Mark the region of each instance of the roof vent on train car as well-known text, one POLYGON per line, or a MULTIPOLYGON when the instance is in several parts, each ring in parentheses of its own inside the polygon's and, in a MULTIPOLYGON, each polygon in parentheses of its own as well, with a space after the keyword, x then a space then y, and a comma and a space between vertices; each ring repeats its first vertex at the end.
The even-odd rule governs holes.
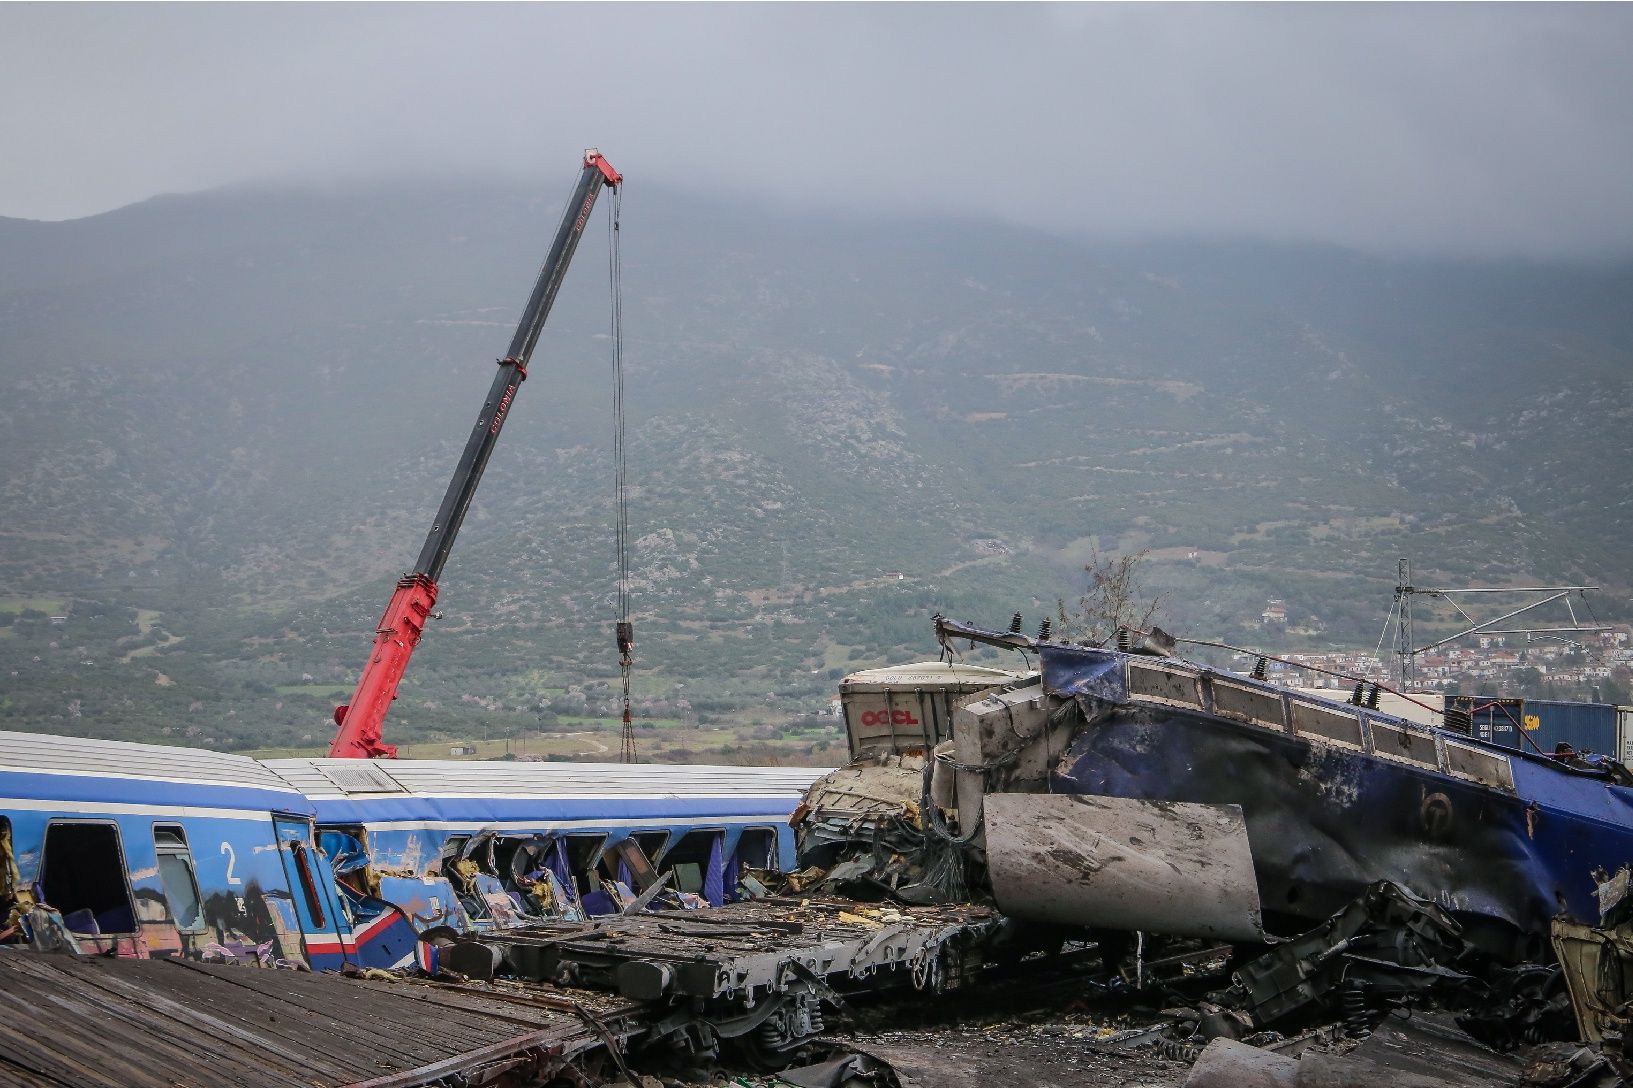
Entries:
POLYGON ((318 768, 333 784, 347 794, 366 793, 402 793, 407 791, 382 768, 369 760, 334 760, 320 764, 318 768))

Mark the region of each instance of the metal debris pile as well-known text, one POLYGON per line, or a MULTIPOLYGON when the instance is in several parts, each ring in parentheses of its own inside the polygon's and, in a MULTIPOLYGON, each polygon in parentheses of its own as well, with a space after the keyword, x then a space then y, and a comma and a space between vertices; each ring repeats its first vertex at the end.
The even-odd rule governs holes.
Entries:
MULTIPOLYGON (((165 1001, 185 992, 163 979, 202 976, 194 987, 245 988, 252 1001, 297 1003, 257 1015, 240 998, 210 998, 166 1029, 173 1033, 271 1031, 258 1045, 288 1056, 288 1038, 313 1039, 360 1012, 394 1024, 336 1044, 359 1062, 407 1028, 420 1033, 416 1050, 403 1043, 388 1079, 337 1073, 310 1083, 441 1084, 456 1072, 468 1083, 543 1084, 558 1076, 579 1084, 800 1086, 810 1088, 936 1088, 994 1083, 1160 1088, 1490 1085, 1518 1088, 1604 1088, 1629 1082, 1624 1030, 1633 1009, 1623 982, 1633 976, 1633 935, 1625 921, 1586 932, 1560 928, 1555 935, 1563 967, 1545 972, 1494 966, 1438 907, 1382 882, 1320 927, 1254 956, 1240 946, 1106 931, 1094 940, 1017 928, 989 908, 774 896, 717 909, 636 913, 577 922, 549 921, 471 937, 432 936, 442 952, 435 980, 364 980, 154 961, 131 962, 12 952, 22 979, 45 969, 85 978, 88 1016, 112 994, 143 1008, 159 1007, 143 988, 162 982, 165 1001), (485 1016, 491 1031, 449 1030, 467 1013, 485 1016), (237 1019, 211 1027, 226 1007, 237 1019)), ((45 1042, 31 1062, 79 1060, 45 1042)), ((29 1084, 103 1083, 35 1077, 29 1084)))
POLYGON ((717 1061, 723 1052, 754 1067, 787 1065, 824 1032, 826 1013, 843 1005, 847 992, 896 988, 917 994, 949 992, 962 986, 984 965, 984 946, 999 924, 993 912, 983 907, 882 907, 850 900, 771 898, 711 910, 634 913, 577 923, 553 922, 518 927, 474 938, 447 939, 442 961, 469 966, 485 977, 501 975, 540 985, 595 989, 643 1003, 644 1025, 639 1046, 646 1054, 669 1066, 698 1067, 717 1061))
POLYGON ((1623 1084, 1620 1026, 1633 1007, 1624 999, 1604 1022, 1605 1037, 1589 1047, 1557 1042, 1576 1035, 1566 969, 1501 965, 1467 942, 1446 912, 1393 883, 1381 882, 1321 926, 1254 956, 1229 945, 1104 931, 1097 942, 1021 934, 991 909, 775 896, 715 910, 634 914, 579 923, 542 923, 455 942, 465 955, 448 957, 535 987, 597 990, 640 1005, 640 1027, 628 1044, 628 1065, 667 1084, 879 1085, 907 1088, 1006 1081, 1092 1085, 1368 1085, 1389 1069, 1392 1088, 1432 1083, 1550 1088, 1623 1084))
POLYGON ((970 900, 966 850, 970 840, 949 827, 943 812, 950 806, 950 777, 935 775, 946 759, 927 759, 920 753, 909 753, 856 762, 828 774, 814 784, 791 819, 798 833, 798 854, 802 868, 791 877, 790 891, 820 888, 831 893, 865 900, 890 899, 909 904, 959 903, 970 900))
MULTIPOLYGON (((563 837, 483 831, 444 849, 436 878, 453 902, 417 938, 418 981, 370 982, 446 1008, 497 1002, 550 1013, 559 1052, 527 1035, 471 1049, 429 1022, 447 1056, 374 1083, 657 1088, 725 1084, 811 1088, 931 1088, 991 1084, 1139 1088, 1420 1088, 1424 1085, 1601 1088, 1633 1082, 1633 868, 1607 869, 1633 854, 1622 776, 1492 747, 1384 715, 1374 706, 1332 703, 1180 660, 1149 640, 1114 652, 941 624, 938 632, 1038 650, 1041 671, 1025 675, 927 663, 851 677, 842 690, 854 762, 817 780, 792 816, 797 864, 791 873, 724 863, 717 848, 683 880, 673 851, 653 863, 633 836, 585 859, 563 837)), ((361 846, 325 833, 343 883, 364 898, 410 877, 361 865, 361 846)))

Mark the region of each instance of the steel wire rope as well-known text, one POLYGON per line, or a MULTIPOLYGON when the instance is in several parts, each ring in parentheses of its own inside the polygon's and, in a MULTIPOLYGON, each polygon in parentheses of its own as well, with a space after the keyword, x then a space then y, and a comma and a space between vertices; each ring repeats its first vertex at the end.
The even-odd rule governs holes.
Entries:
POLYGON ((1381 656, 1381 649, 1395 616, 1396 609, 1401 603, 1401 597, 1397 593, 1388 612, 1374 652, 1375 656, 1381 656))
POLYGON ((633 632, 630 617, 630 578, 625 396, 622 315, 621 224, 622 184, 613 188, 608 226, 608 250, 610 305, 610 332, 613 378, 613 439, 616 577, 617 581, 615 630, 619 649, 622 693, 622 716, 620 758, 623 763, 635 763, 637 756, 631 709, 631 672, 633 664, 633 632))
MULTIPOLYGON (((1598 618, 1585 591, 1579 591, 1578 595, 1587 611, 1592 625, 1597 628, 1605 626, 1598 618)), ((1587 648, 1590 659, 1602 663, 1609 661, 1608 648, 1602 641, 1600 646, 1596 648, 1587 648)))

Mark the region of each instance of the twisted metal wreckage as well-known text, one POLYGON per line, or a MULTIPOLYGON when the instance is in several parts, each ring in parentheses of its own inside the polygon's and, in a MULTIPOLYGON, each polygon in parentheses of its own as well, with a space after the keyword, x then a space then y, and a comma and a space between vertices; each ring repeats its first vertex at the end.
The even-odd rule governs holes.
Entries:
POLYGON ((1038 669, 1010 675, 944 660, 850 678, 845 709, 854 762, 813 785, 800 821, 802 860, 823 864, 829 885, 851 894, 885 893, 913 902, 990 898, 1006 920, 1098 936, 1104 951, 1128 945, 1116 932, 1230 942, 1237 951, 1234 985, 1212 996, 1255 1027, 1286 1026, 1324 1013, 1359 1031, 1395 1004, 1429 1002, 1454 1011, 1468 1032, 1499 1047, 1557 1037, 1617 1043, 1633 1008, 1633 876, 1633 779, 1619 763, 1600 757, 1549 758, 1480 741, 1457 719, 1438 729, 1384 713, 1362 691, 1347 704, 1182 660, 1168 635, 1121 632, 1116 650, 1076 645, 937 619, 936 636, 946 651, 956 637, 1037 655, 1038 669))
POLYGON ((958 991, 983 972, 1043 969, 1084 956, 1148 981, 1161 965, 1229 960, 1230 980, 1162 1018, 1127 1045, 1166 1038, 1191 1054, 1204 1042, 1335 1025, 1339 1035, 1364 1036, 1393 1008, 1435 1006, 1457 1015, 1462 1031, 1498 1049, 1554 1038, 1594 1042, 1606 1077, 1615 1077, 1633 995, 1632 792, 1626 770, 1605 761, 1562 762, 1481 742, 1456 728, 1418 725, 1357 702, 1340 703, 1179 659, 1160 632, 1107 650, 936 620, 942 646, 965 638, 1036 654, 1039 668, 1017 673, 945 661, 852 675, 841 693, 853 761, 815 781, 790 818, 797 850, 714 846, 690 862, 652 863, 636 835, 612 843, 596 858, 575 858, 562 837, 477 834, 448 842, 416 876, 369 866, 359 843, 325 832, 325 857, 358 897, 401 898, 391 881, 415 880, 418 970, 460 1001, 515 1002, 568 1015, 552 1059, 455 1055, 396 1075, 390 1084, 440 1083, 458 1063, 466 1083, 593 1081, 646 1061, 686 1067, 730 1050, 754 1067, 782 1068, 810 1053, 831 1008, 858 992, 958 991), (574 887, 587 865, 601 871, 599 902, 574 887), (674 888, 686 863, 697 893, 674 888))
POLYGON ((1615 1038, 1633 985, 1633 931, 1620 946, 1599 929, 1610 868, 1633 856, 1627 772, 1607 761, 1562 762, 1483 743, 1454 728, 1431 728, 1355 703, 1337 703, 1178 659, 1160 634, 1113 650, 1056 643, 937 620, 939 639, 968 638, 1037 653, 1040 668, 1022 675, 942 661, 849 677, 842 694, 853 762, 816 781, 790 819, 799 839, 795 873, 746 872, 745 895, 776 886, 782 894, 683 917, 645 914, 581 926, 554 922, 482 937, 501 969, 535 980, 613 990, 654 1009, 649 1040, 696 1052, 736 1038, 766 1065, 787 1062, 822 1030, 822 1007, 850 991, 896 985, 950 991, 996 963, 1013 963, 1091 935, 1107 960, 1152 940, 1226 942, 1235 954, 1233 981, 1202 1004, 1230 1015, 1199 1014, 1186 1030, 1230 1035, 1338 1019, 1349 1034, 1365 1033, 1393 1006, 1429 1003, 1455 1012, 1470 1035, 1500 1048, 1552 1038, 1615 1038), (1586 1000, 1601 1010, 1591 1027, 1579 1023, 1586 1000))
POLYGON ((1568 763, 1483 742, 1451 728, 1437 728, 1178 659, 1156 638, 1129 652, 1050 642, 937 619, 939 639, 968 638, 1036 653, 1041 668, 1023 676, 942 664, 946 679, 932 687, 936 665, 919 665, 915 686, 897 685, 893 698, 933 692, 949 700, 983 683, 914 737, 862 725, 869 711, 847 708, 855 764, 814 787, 804 841, 853 839, 843 794, 873 793, 921 806, 926 828, 988 873, 998 907, 1008 916, 1033 920, 1245 941, 1297 933, 1340 910, 1380 879, 1398 882, 1439 905, 1494 955, 1530 960, 1544 954, 1551 919, 1598 920, 1596 871, 1633 856, 1633 778, 1610 761, 1568 763), (901 761, 926 748, 934 751, 920 792, 901 761))

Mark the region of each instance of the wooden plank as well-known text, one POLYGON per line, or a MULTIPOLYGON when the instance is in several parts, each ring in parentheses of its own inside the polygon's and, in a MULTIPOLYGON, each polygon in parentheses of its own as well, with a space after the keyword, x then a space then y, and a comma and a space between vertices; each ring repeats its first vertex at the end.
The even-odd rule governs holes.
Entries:
MULTIPOLYGON (((156 1040, 165 1039, 181 1060, 190 1056, 195 1063, 238 1064, 241 1055, 269 1083, 309 1084, 315 1075, 333 1083, 346 1079, 357 1067, 349 1054, 320 1049, 315 1053, 290 1036, 299 1034, 300 1018, 288 1010, 264 1002, 247 1006, 233 1001, 234 993, 221 985, 173 989, 162 984, 172 980, 155 974, 153 968, 162 966, 163 961, 133 962, 103 961, 88 965, 91 975, 81 974, 82 968, 68 968, 63 973, 107 994, 109 999, 126 1002, 122 1016, 146 1024, 156 1040), (256 1022, 265 1017, 267 1025, 256 1022)), ((238 970, 258 972, 263 969, 245 967, 238 970)))
POLYGON ((412 1068, 503 1037, 504 1032, 487 1017, 468 1013, 451 1015, 441 1010, 428 1010, 392 992, 396 984, 384 984, 386 991, 368 990, 357 980, 321 975, 307 975, 217 967, 210 972, 218 983, 243 989, 263 998, 272 997, 286 1005, 287 1032, 307 1046, 331 1056, 347 1070, 376 1072, 382 1068, 412 1068))
MULTIPOLYGON (((482 992, 430 983, 390 982, 178 960, 117 960, 50 955, 0 948, 0 989, 8 998, 8 1015, 0 1021, 0 1083, 39 1088, 211 1088, 227 1083, 245 1088, 327 1088, 344 1083, 413 1084, 515 1055, 570 1057, 605 1044, 571 1009, 572 999, 550 992, 482 992)), ((632 1010, 627 1001, 609 1003, 621 1015, 632 1010)), ((609 1004, 605 995, 595 995, 594 1006, 609 1004)))
POLYGON ((147 980, 134 981, 121 977, 121 972, 104 969, 94 972, 83 981, 116 998, 204 1035, 213 1033, 226 1045, 240 1044, 256 1049, 263 1054, 280 1057, 296 1069, 312 1065, 310 1057, 283 1045, 276 1037, 235 1024, 211 1011, 215 1004, 207 1001, 180 1002, 164 995, 147 980))
POLYGON ((203 1032, 192 1032, 187 1021, 177 1022, 141 1003, 103 991, 68 971, 44 980, 15 971, 4 977, 14 1024, 26 1008, 32 1022, 30 1040, 11 1039, 9 1049, 14 1055, 53 1055, 76 1070, 72 1083, 120 1088, 129 1085, 187 1085, 207 1088, 225 1082, 279 1088, 295 1088, 311 1081, 273 1071, 266 1054, 244 1054, 238 1045, 209 1046, 203 1032))
POLYGON ((560 1055, 561 1049, 554 1028, 505 1040, 415 1069, 380 1077, 364 1082, 353 1083, 346 1088, 414 1088, 485 1063, 502 1059, 528 1051, 542 1049, 552 1055, 560 1055))

